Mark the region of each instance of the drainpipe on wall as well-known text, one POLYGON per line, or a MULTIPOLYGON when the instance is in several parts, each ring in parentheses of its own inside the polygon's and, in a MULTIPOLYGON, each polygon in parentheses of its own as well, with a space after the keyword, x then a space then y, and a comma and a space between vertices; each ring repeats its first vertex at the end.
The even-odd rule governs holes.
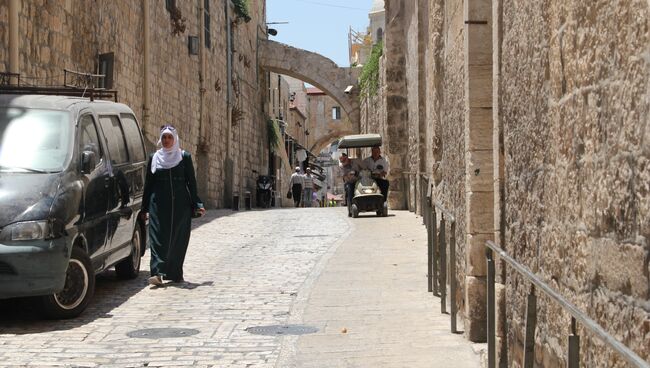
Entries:
MULTIPOLYGON (((19 56, 19 18, 20 0, 9 0, 9 5, 9 73, 20 73, 19 56)), ((12 78, 11 84, 17 83, 17 78, 12 78)))
POLYGON ((204 97, 206 90, 204 86, 205 70, 205 17, 204 0, 197 0, 199 4, 199 50, 198 54, 199 60, 199 91, 200 95, 199 106, 199 117, 198 128, 199 134, 198 141, 200 150, 204 149, 205 141, 205 135, 203 131, 204 109, 204 97))
POLYGON ((146 131, 149 121, 150 97, 150 22, 150 0, 143 0, 144 30, 143 34, 144 38, 143 47, 144 51, 143 70, 143 109, 142 116, 143 120, 142 129, 146 131))
MULTIPOLYGON (((198 144, 195 163, 197 170, 197 180, 199 195, 203 199, 204 204, 213 205, 213 196, 208 192, 210 172, 210 165, 208 145, 209 135, 209 121, 206 117, 206 69, 206 63, 208 50, 205 45, 206 41, 205 31, 209 24, 206 25, 206 10, 204 0, 198 0, 199 47, 198 51, 199 65, 199 106, 198 129, 198 144)), ((217 196, 214 196, 215 201, 217 196)))

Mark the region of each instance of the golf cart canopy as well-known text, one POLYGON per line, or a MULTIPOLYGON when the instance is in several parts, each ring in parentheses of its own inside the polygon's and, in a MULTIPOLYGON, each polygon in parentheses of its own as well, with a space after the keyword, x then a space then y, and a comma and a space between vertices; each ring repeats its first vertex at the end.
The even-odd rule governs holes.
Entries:
POLYGON ((378 134, 362 134, 358 135, 352 135, 344 136, 339 142, 338 149, 348 148, 358 148, 380 146, 382 145, 382 137, 378 134))

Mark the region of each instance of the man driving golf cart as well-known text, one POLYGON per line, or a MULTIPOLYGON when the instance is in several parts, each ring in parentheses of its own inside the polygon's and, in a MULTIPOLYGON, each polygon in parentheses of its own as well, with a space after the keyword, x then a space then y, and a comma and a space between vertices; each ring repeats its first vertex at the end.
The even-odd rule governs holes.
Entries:
POLYGON ((348 201, 348 216, 356 218, 360 212, 375 212, 379 216, 387 216, 388 212, 387 201, 388 181, 384 179, 388 171, 388 163, 385 159, 381 157, 379 148, 382 143, 382 139, 380 135, 376 134, 364 134, 360 135, 352 135, 343 137, 339 142, 338 149, 361 148, 373 147, 373 155, 362 162, 361 166, 361 170, 358 174, 358 179, 354 185, 354 191, 351 201, 348 201))

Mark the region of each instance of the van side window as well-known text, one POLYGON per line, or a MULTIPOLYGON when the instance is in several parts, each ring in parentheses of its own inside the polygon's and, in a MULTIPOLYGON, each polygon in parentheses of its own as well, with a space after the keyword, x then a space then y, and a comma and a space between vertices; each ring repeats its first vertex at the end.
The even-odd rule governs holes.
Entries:
POLYGON ((103 158, 101 147, 99 141, 97 129, 94 123, 93 115, 85 115, 81 117, 79 127, 80 125, 79 152, 87 151, 91 151, 95 153, 97 160, 96 162, 100 163, 102 156, 103 158))
POLYGON ((137 124, 136 120, 134 116, 130 114, 121 114, 122 127, 124 131, 129 152, 132 162, 141 162, 145 161, 146 157, 144 146, 141 135, 140 130, 137 124))
POLYGON ((125 139, 118 117, 110 115, 108 116, 100 116, 99 119, 100 124, 106 138, 108 150, 112 164, 117 165, 127 163, 129 160, 125 139))

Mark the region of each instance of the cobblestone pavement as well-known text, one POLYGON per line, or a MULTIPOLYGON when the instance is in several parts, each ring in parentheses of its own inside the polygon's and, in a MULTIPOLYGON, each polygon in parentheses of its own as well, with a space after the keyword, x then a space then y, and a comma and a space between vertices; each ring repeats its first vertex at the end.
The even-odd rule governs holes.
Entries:
POLYGON ((349 222, 341 209, 320 209, 315 208, 241 212, 211 211, 203 218, 196 220, 185 265, 186 284, 155 289, 147 287, 148 254, 144 257, 140 277, 131 281, 117 280, 111 271, 99 276, 95 296, 87 311, 78 319, 63 321, 41 321, 24 301, 5 301, 0 304, 0 366, 61 367, 160 367, 183 366, 208 367, 274 367, 279 354, 282 337, 254 335, 245 331, 247 327, 285 324, 301 286, 311 277, 314 268, 325 253, 332 249, 349 231, 349 222), (152 328, 185 328, 198 330, 198 334, 186 337, 153 339, 128 337, 127 332, 152 328))
POLYGON ((177 366, 241 368, 246 367, 307 368, 370 367, 480 367, 473 345, 460 336, 449 334, 449 316, 439 314, 439 300, 426 293, 426 234, 420 218, 406 211, 395 211, 387 218, 368 216, 348 220, 344 208, 308 208, 245 212, 211 211, 203 218, 195 220, 185 267, 186 283, 151 289, 147 284, 148 254, 144 256, 140 277, 130 281, 117 280, 113 271, 99 275, 94 300, 80 318, 62 321, 42 321, 25 300, 0 301, 0 367, 172 367, 177 366), (305 335, 258 335, 247 332, 246 328, 293 324, 314 327, 318 331, 305 335), (155 329, 188 329, 182 337, 162 338, 151 332, 143 337, 128 337, 131 332, 155 329))

